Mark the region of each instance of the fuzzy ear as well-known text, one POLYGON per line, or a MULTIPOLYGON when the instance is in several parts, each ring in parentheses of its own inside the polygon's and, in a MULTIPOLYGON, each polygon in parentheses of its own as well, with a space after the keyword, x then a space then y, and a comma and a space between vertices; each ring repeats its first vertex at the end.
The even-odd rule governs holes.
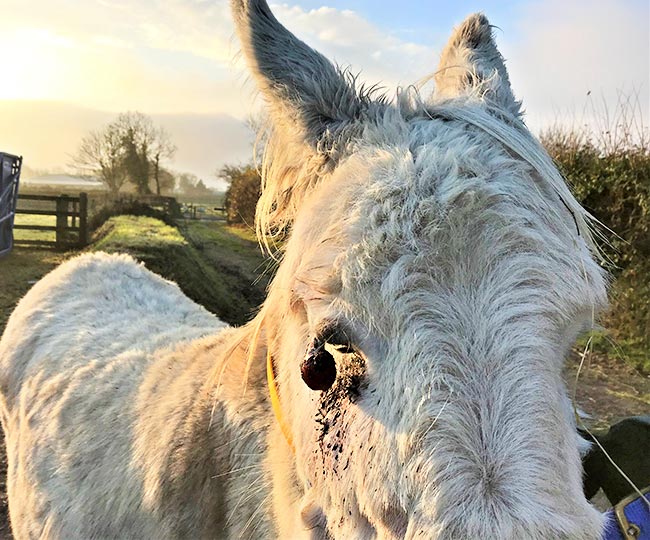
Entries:
POLYGON ((492 104, 499 106, 516 115, 520 115, 520 102, 516 101, 513 95, 504 61, 496 46, 488 19, 481 13, 470 15, 454 32, 443 50, 439 66, 435 74, 436 95, 443 98, 451 98, 476 91, 492 104))
POLYGON ((346 78, 330 61, 298 39, 278 22, 270 10, 265 0, 231 0, 231 6, 244 54, 260 88, 269 105, 273 121, 277 124, 285 124, 294 132, 298 129, 306 142, 317 145, 325 133, 338 131, 345 123, 361 116, 366 102, 359 98, 353 86, 346 78))

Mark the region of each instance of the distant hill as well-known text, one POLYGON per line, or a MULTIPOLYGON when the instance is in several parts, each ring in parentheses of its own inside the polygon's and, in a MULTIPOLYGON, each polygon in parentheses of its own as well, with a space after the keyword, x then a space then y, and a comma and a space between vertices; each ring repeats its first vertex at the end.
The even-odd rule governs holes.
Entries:
MULTIPOLYGON (((24 156, 24 165, 32 169, 60 170, 70 163, 82 137, 90 131, 99 129, 116 117, 117 113, 90 109, 63 102, 0 100, 0 150, 24 156)), ((155 123, 167 129, 177 147, 175 159, 170 164, 171 169, 195 174, 206 181, 209 185, 216 184, 213 173, 225 164, 236 164, 249 161, 252 155, 252 145, 254 135, 243 121, 226 114, 188 114, 156 114, 150 115, 155 123)))

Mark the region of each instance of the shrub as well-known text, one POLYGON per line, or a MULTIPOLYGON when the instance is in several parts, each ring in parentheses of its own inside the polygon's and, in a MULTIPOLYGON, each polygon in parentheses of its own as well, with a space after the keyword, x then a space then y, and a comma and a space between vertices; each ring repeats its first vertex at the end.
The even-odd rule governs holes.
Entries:
POLYGON ((94 210, 89 217, 88 225, 90 231, 94 231, 100 228, 106 221, 112 217, 122 215, 145 216, 159 219, 168 225, 176 226, 175 222, 171 216, 164 212, 156 209, 137 199, 125 197, 114 199, 107 199, 106 202, 94 210))
MULTIPOLYGON (((640 114, 635 103, 628 99, 620 102, 611 125, 604 125, 598 130, 553 128, 542 134, 542 142, 555 160, 581 202, 589 211, 614 233, 608 235, 611 246, 604 249, 612 263, 608 269, 616 277, 610 293, 611 305, 605 323, 625 354, 643 371, 650 372, 650 142, 647 130, 639 120, 640 114)), ((606 118, 606 111, 599 118, 606 118)))
POLYGON ((226 212, 226 219, 229 224, 242 224, 250 227, 254 226, 256 206, 261 192, 261 179, 257 170, 251 165, 240 167, 226 166, 221 172, 221 176, 230 184, 225 196, 224 205, 226 212))

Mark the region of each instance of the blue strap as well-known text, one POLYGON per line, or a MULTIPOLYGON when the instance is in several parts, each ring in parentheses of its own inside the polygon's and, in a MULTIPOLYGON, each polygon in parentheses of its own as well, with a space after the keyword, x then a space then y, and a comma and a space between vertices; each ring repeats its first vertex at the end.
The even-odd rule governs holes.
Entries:
POLYGON ((607 511, 605 515, 607 520, 603 540, 650 540, 650 500, 646 494, 644 497, 639 496, 632 500, 626 499, 614 508, 607 511))

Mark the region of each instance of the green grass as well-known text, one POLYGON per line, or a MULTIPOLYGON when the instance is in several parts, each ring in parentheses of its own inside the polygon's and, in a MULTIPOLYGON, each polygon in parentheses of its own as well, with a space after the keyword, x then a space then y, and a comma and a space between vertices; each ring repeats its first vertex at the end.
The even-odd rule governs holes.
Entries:
POLYGON ((15 248, 8 255, 0 260, 0 336, 13 309, 17 303, 31 287, 37 281, 63 261, 69 255, 46 250, 15 248))
POLYGON ((254 236, 247 233, 238 228, 228 226, 223 222, 205 222, 188 220, 181 223, 180 228, 184 236, 200 249, 211 247, 226 249, 240 255, 251 256, 257 260, 256 254, 260 252, 254 236))
POLYGON ((222 222, 187 222, 179 230, 152 217, 118 216, 110 219, 96 232, 91 249, 112 252, 126 252, 143 262, 151 270, 179 284, 184 293, 230 324, 243 324, 252 317, 257 307, 263 300, 266 281, 257 279, 258 273, 266 265, 256 242, 242 237, 240 233, 228 227, 222 222))
POLYGON ((621 339, 616 341, 615 345, 610 345, 604 348, 603 353, 611 357, 617 355, 623 358, 626 362, 634 367, 643 374, 650 376, 650 351, 646 342, 640 338, 629 338, 627 339, 621 339))
MULTIPOLYGON (((56 231, 46 231, 30 230, 14 229, 14 238, 16 242, 23 240, 56 241, 56 231)), ((14 221, 14 225, 28 225, 51 226, 56 226, 56 216, 48 216, 24 214, 16 214, 14 221)))
POLYGON ((619 359, 632 366, 641 373, 646 375, 650 375, 650 353, 644 340, 640 338, 624 338, 614 339, 607 330, 603 330, 599 331, 595 330, 583 336, 577 342, 575 348, 579 351, 583 351, 587 346, 589 338, 591 337, 590 349, 595 352, 610 358, 614 358, 619 359))
POLYGON ((179 203, 186 204, 192 204, 210 206, 223 206, 225 195, 225 191, 220 193, 215 193, 211 195, 201 196, 191 195, 175 194, 174 196, 179 203))
MULTIPOLYGON (((621 338, 615 339, 606 331, 595 331, 591 333, 592 337, 592 342, 591 346, 592 350, 609 358, 617 358, 632 366, 643 374, 650 375, 650 350, 648 349, 647 342, 641 338, 621 338)), ((583 339, 585 346, 587 339, 583 339)))
POLYGON ((181 205, 181 210, 184 215, 191 215, 190 206, 194 206, 196 213, 196 217, 202 218, 224 219, 223 212, 215 210, 215 208, 223 208, 225 193, 217 193, 207 196, 202 196, 182 195, 178 194, 174 196, 181 205))
POLYGON ((133 253, 174 246, 186 246, 187 242, 176 228, 165 224, 158 219, 140 216, 118 216, 108 220, 104 226, 100 229, 94 239, 93 250, 117 251, 123 249, 133 253))
POLYGON ((248 304, 256 307, 264 301, 267 286, 276 269, 275 262, 263 254, 252 231, 238 227, 227 226, 223 223, 188 221, 181 225, 181 230, 184 236, 211 266, 246 298, 248 304))
POLYGON ((239 238, 248 242, 252 242, 257 243, 257 238, 254 229, 250 227, 230 226, 226 228, 231 234, 239 238))

